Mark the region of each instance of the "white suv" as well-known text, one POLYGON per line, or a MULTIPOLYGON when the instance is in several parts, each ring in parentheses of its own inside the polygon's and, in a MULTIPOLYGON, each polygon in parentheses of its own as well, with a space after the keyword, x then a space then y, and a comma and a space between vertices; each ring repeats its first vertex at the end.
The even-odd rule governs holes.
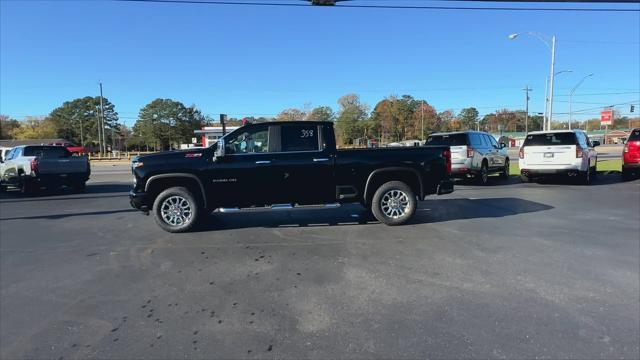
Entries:
POLYGON ((528 133, 519 152, 519 163, 522 182, 528 182, 532 179, 557 174, 578 178, 583 184, 589 184, 596 174, 597 154, 594 147, 599 145, 598 141, 591 142, 585 132, 581 130, 563 130, 559 131, 538 131, 528 133))

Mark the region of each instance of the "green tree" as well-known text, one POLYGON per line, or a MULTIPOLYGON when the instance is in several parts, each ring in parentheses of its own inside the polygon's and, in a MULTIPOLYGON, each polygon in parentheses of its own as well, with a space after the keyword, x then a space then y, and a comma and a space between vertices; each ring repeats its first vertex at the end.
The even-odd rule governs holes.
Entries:
POLYGON ((358 95, 354 94, 349 94, 341 97, 337 102, 340 108, 338 114, 336 122, 336 135, 338 143, 344 145, 353 144, 354 139, 362 137, 358 122, 367 118, 368 108, 366 104, 361 103, 358 95))
POLYGON ((9 139, 11 138, 11 134, 13 130, 20 127, 20 122, 5 115, 0 115, 0 140, 5 139, 9 139))
POLYGON ((199 129, 206 123, 207 119, 195 106, 187 107, 180 102, 169 99, 155 99, 141 109, 137 120, 133 128, 133 137, 140 137, 139 146, 143 145, 159 150, 176 148, 182 143, 190 143, 194 135, 194 130, 199 129))
POLYGON ((56 128, 54 123, 48 118, 27 117, 26 119, 20 122, 20 126, 12 130, 10 134, 11 138, 20 140, 31 139, 49 139, 56 138, 56 128))
MULTIPOLYGON (((93 97, 87 96, 62 103, 63 105, 55 109, 50 113, 49 118, 55 126, 57 137, 63 138, 78 144, 98 144, 99 132, 101 123, 100 118, 100 96, 93 97)), ((112 143, 111 136, 117 132, 118 114, 115 110, 115 106, 106 98, 103 98, 104 112, 104 133, 108 145, 112 143)))
POLYGON ((462 126, 462 130, 475 130, 477 126, 476 125, 479 118, 479 113, 477 109, 472 107, 462 109, 458 116, 462 126))
POLYGON ((306 120, 317 121, 335 121, 335 116, 334 112, 331 107, 325 106, 321 106, 313 109, 307 114, 306 120))

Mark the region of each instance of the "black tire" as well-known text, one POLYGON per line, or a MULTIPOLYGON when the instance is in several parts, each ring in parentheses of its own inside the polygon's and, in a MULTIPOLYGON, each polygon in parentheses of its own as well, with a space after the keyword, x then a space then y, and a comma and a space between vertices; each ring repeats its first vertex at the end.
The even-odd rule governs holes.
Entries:
POLYGON ((411 188, 403 182, 399 181, 390 181, 380 186, 373 195, 371 206, 371 211, 375 218, 384 224, 392 226, 403 224, 409 220, 415 212, 417 205, 417 199, 411 188))
POLYGON ((86 182, 83 181, 83 182, 76 183, 72 185, 72 189, 76 192, 81 193, 85 192, 86 188, 86 182))
POLYGON ((200 206, 196 199, 190 191, 183 187, 173 187, 165 190, 158 195, 155 200, 153 206, 153 217, 157 224, 164 230, 168 232, 175 233, 187 232, 193 229, 197 222, 201 212, 200 206))
POLYGON ((505 161, 505 165, 502 172, 501 173, 501 177, 503 180, 507 180, 509 179, 510 169, 510 163, 509 159, 506 159, 505 161))
POLYGON ((591 170, 591 179, 593 180, 597 179, 598 174, 597 171, 597 166, 594 166, 591 170))
POLYGON ((588 170, 584 172, 579 175, 579 180, 582 185, 590 185, 591 183, 592 178, 591 177, 591 168, 588 169, 588 170))
POLYGON ((487 185, 489 181, 489 174, 488 165, 486 161, 483 161, 481 166, 481 170, 477 173, 475 175, 475 179, 477 184, 480 185, 487 185))
POLYGON ((633 175, 631 171, 627 169, 622 169, 622 180, 624 181, 628 181, 632 179, 632 175, 633 175))
POLYGON ((521 173, 520 178, 522 183, 529 183, 531 182, 531 178, 525 175, 522 175, 521 173))
POLYGON ((19 187, 20 193, 24 194, 26 195, 35 193, 38 189, 38 187, 33 184, 33 182, 23 177, 20 180, 19 187))

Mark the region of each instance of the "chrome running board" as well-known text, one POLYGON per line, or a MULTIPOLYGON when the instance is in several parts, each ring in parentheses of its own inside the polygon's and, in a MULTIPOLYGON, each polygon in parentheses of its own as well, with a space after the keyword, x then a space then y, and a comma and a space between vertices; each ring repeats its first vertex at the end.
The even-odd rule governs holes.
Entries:
POLYGON ((225 213, 246 212, 262 210, 280 210, 303 209, 332 209, 337 208, 342 205, 338 203, 330 203, 328 204, 306 205, 278 204, 275 204, 270 206, 260 207, 236 208, 238 207, 230 208, 218 208, 214 210, 221 213, 225 213))

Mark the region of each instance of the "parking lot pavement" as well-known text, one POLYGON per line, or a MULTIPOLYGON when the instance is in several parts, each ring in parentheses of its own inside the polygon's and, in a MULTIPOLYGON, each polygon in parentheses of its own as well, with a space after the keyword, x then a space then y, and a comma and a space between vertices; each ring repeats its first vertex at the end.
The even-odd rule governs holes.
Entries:
POLYGON ((171 234, 161 231, 150 218, 132 211, 127 204, 128 174, 94 174, 85 194, 55 193, 24 198, 12 192, 0 195, 0 358, 341 358, 639 358, 640 181, 620 183, 617 175, 600 176, 594 185, 541 184, 495 183, 486 187, 459 185, 454 193, 422 202, 414 220, 407 226, 388 227, 369 220, 359 207, 350 205, 334 210, 302 210, 211 215, 197 233, 171 234))

